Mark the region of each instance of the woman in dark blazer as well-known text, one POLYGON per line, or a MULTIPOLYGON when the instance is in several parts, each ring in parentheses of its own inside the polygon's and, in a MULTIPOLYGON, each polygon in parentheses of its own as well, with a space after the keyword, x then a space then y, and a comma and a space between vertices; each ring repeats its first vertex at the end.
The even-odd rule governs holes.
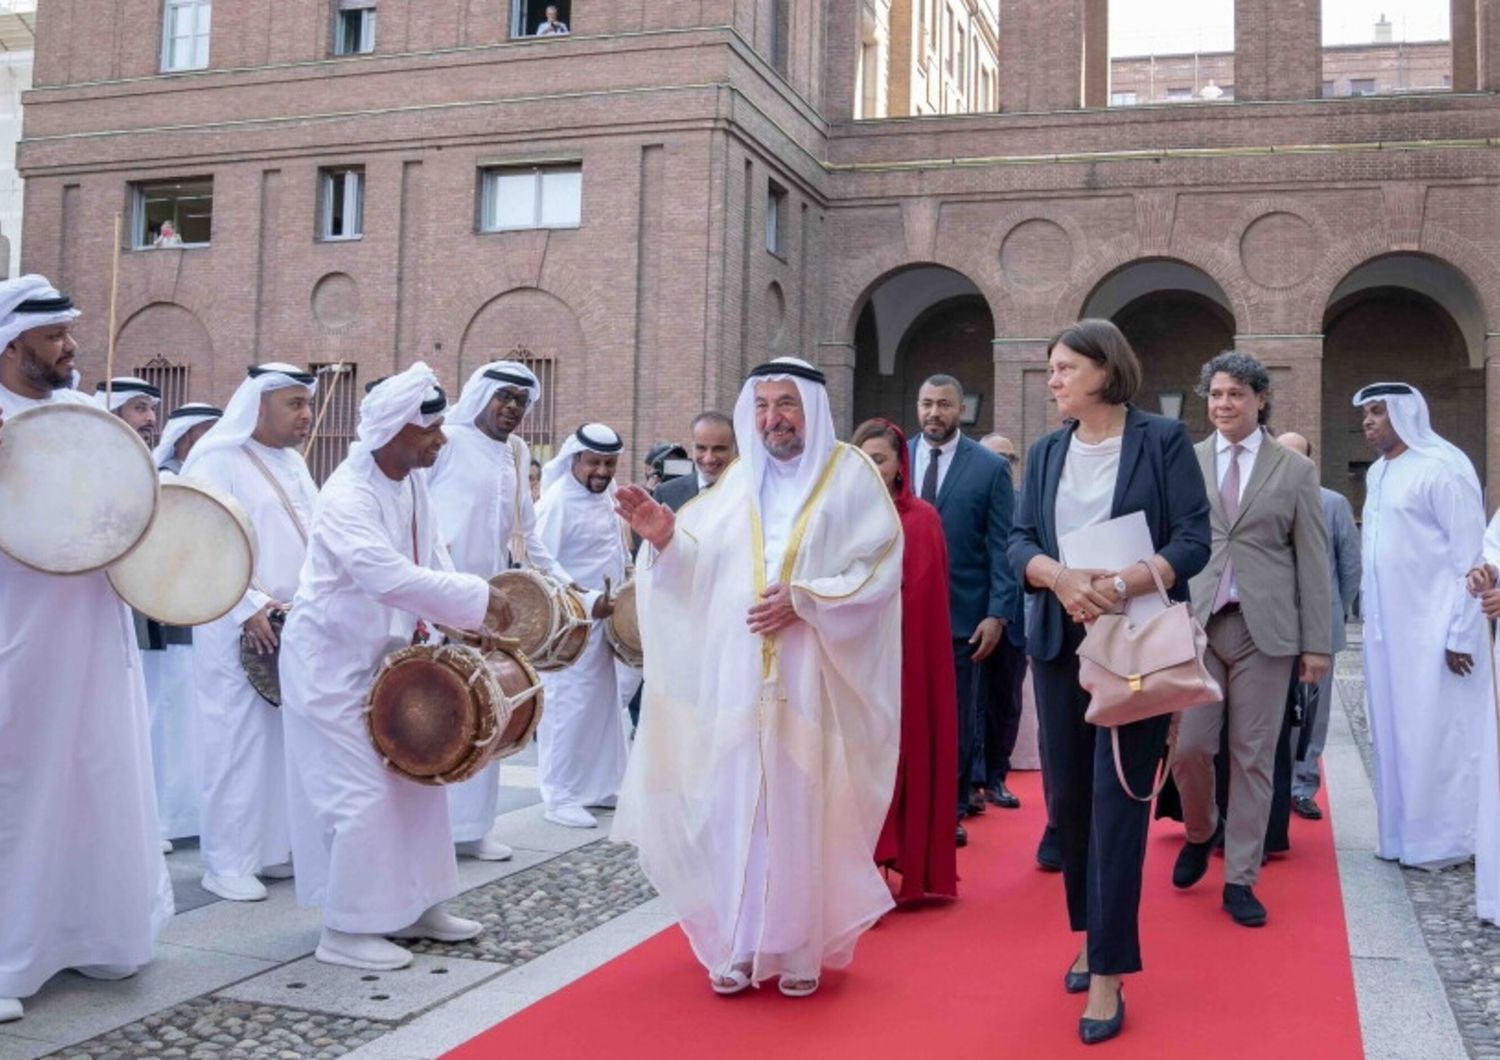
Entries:
MULTIPOLYGON (((1064 977, 1069 992, 1090 994, 1079 1031, 1087 1045, 1110 1039, 1122 1029, 1125 1009, 1120 976, 1141 970, 1138 911, 1150 808, 1127 794, 1117 778, 1109 732, 1083 721, 1090 696, 1079 687, 1077 650, 1089 621, 1133 596, 1156 592, 1150 573, 1140 564, 1123 571, 1074 570, 1059 562, 1058 539, 1070 531, 1138 511, 1144 513, 1156 551, 1151 559, 1174 600, 1186 600, 1189 579, 1205 566, 1210 556, 1209 508, 1203 478, 1184 424, 1130 407, 1141 380, 1140 364, 1124 336, 1107 320, 1082 320, 1049 342, 1049 387, 1066 425, 1041 439, 1029 450, 1024 487, 1009 540, 1008 557, 1026 591, 1037 595, 1028 637, 1050 796, 1050 813, 1062 847, 1067 903, 1071 930, 1087 932, 1085 947, 1064 977)), ((1119 728, 1122 767, 1133 791, 1149 791, 1167 739, 1169 715, 1119 728)))

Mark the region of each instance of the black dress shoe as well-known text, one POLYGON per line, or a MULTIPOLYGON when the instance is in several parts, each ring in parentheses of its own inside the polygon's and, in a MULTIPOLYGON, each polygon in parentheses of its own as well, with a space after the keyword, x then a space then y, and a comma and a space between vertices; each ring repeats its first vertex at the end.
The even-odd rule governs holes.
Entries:
POLYGON ((1041 870, 1048 872, 1061 872, 1063 868, 1063 860, 1055 829, 1049 825, 1045 830, 1036 852, 1036 863, 1041 870))
POLYGON ((976 790, 970 796, 967 806, 967 813, 972 816, 982 815, 986 810, 985 800, 982 794, 976 790))
POLYGON ((1087 992, 1090 986, 1091 974, 1087 971, 1077 972, 1070 966, 1065 975, 1065 991, 1070 994, 1079 994, 1087 992))
POLYGON ((1117 995, 1117 1010, 1114 1016, 1106 1020, 1097 1020, 1084 1017, 1080 1019, 1079 1030, 1080 1038, 1085 1045, 1099 1044, 1118 1036, 1122 1030, 1125 1017, 1125 1005, 1122 987, 1117 995))
POLYGON ((1199 843, 1187 841, 1178 856, 1174 866, 1172 880, 1174 886, 1180 889, 1189 888, 1201 880, 1206 873, 1211 854, 1223 831, 1223 822, 1221 821, 1212 836, 1206 841, 1199 843))
POLYGON ((961 823, 956 827, 956 846, 962 848, 967 846, 968 838, 966 830, 961 823))
POLYGON ((1226 884, 1223 891, 1223 907, 1238 924, 1249 927, 1263 927, 1267 921, 1267 912, 1264 906, 1255 896, 1251 887, 1246 885, 1226 884))
POLYGON ((1021 800, 1007 788, 1002 781, 987 790, 987 800, 1000 808, 1015 809, 1021 807, 1021 800))
POLYGON ((1293 810, 1298 816, 1308 820, 1320 820, 1324 817, 1321 809, 1313 798, 1305 796, 1298 796, 1293 799, 1293 810))

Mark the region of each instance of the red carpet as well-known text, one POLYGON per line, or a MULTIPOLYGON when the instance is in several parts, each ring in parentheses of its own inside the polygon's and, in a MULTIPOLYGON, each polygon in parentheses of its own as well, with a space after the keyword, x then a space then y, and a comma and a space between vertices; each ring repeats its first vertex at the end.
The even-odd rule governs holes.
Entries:
POLYGON ((1157 821, 1148 854, 1142 928, 1146 972, 1127 979, 1127 1025, 1120 1039, 1093 1048, 1081 1046, 1075 1030, 1084 999, 1064 993, 1061 977, 1082 939, 1067 932, 1060 876, 1037 871, 1032 859, 1043 821, 1038 773, 1015 777, 1021 811, 990 811, 968 825, 972 843, 960 853, 960 897, 956 902, 894 912, 863 938, 850 969, 826 974, 821 992, 807 1001, 783 998, 771 984, 728 999, 712 996, 703 972, 677 928, 664 932, 448 1054, 463 1059, 537 1057, 672 1060, 676 1058, 945 1058, 997 1057, 1002 1060, 1083 1056, 1134 1060, 1258 1058, 1302 1055, 1334 1060, 1363 1056, 1330 821, 1293 820, 1293 852, 1267 865, 1257 891, 1270 911, 1270 924, 1259 930, 1237 927, 1219 907, 1224 862, 1216 857, 1205 880, 1187 893, 1173 890, 1169 874, 1180 843, 1180 825, 1157 821))

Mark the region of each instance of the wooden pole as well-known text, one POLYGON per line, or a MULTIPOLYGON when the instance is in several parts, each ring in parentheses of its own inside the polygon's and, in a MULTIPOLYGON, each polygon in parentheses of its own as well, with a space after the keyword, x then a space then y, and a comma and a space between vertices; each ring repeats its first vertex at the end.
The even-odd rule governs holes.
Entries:
POLYGON ((112 401, 112 380, 114 376, 114 360, 115 356, 119 274, 122 230, 122 215, 118 211, 114 214, 113 225, 112 268, 108 326, 108 336, 105 381, 105 406, 107 411, 112 401))

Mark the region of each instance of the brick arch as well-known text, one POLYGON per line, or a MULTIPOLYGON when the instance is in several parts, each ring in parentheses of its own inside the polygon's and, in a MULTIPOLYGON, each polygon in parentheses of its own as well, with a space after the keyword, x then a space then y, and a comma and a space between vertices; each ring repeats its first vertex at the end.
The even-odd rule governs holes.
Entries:
POLYGON ((1201 273, 1218 287, 1229 304, 1237 332, 1253 331, 1256 317, 1251 296, 1239 265, 1231 253, 1222 246, 1191 238, 1175 237, 1166 253, 1147 255, 1139 253, 1139 239, 1133 234, 1118 237, 1089 252, 1076 271, 1076 278, 1060 293, 1053 306, 1053 327, 1062 328, 1078 319, 1095 293, 1105 282, 1131 265, 1162 261, 1169 261, 1184 265, 1201 273))
POLYGON ((199 314, 181 301, 150 301, 130 312, 116 332, 115 374, 125 374, 158 358, 162 358, 174 365, 186 365, 190 372, 190 399, 209 400, 222 396, 214 393, 214 349, 211 335, 199 314))
POLYGON ((887 281, 899 274, 916 268, 929 267, 945 269, 960 275, 975 287, 984 298, 993 318, 999 320, 994 289, 976 277, 971 269, 939 255, 934 255, 929 259, 912 259, 893 249, 873 255, 871 261, 852 274, 850 279, 830 292, 829 302, 836 312, 843 312, 843 319, 832 341, 853 344, 859 317, 875 292, 887 281))

